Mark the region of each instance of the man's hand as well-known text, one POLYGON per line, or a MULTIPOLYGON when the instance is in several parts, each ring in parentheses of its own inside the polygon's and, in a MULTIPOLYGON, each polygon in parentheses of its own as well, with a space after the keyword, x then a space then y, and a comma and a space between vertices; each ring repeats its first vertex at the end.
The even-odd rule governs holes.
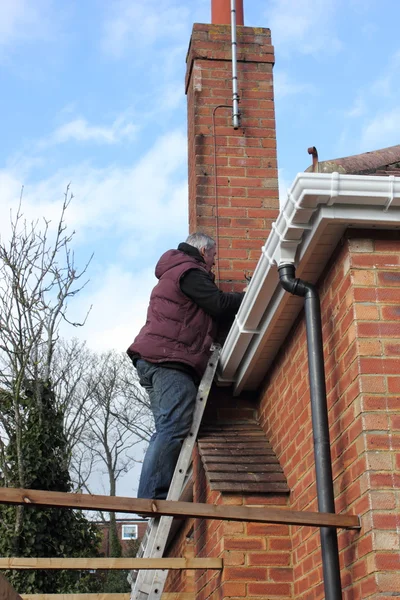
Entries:
POLYGON ((244 271, 244 276, 247 282, 247 284, 243 289, 242 291, 245 292, 247 292, 249 283, 250 283, 252 277, 249 273, 249 272, 244 271))

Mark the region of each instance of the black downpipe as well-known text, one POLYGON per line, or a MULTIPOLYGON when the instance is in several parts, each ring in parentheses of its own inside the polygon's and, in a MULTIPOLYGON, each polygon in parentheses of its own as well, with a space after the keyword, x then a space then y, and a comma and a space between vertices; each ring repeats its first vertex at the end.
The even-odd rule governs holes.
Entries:
MULTIPOLYGON (((295 277, 295 268, 293 264, 286 264, 278 267, 281 285, 288 292, 305 298, 305 309, 308 355, 312 420, 318 506, 319 512, 335 513, 332 470, 330 447, 329 428, 326 392, 320 303, 318 291, 313 285, 295 277)), ((342 600, 337 534, 336 528, 323 526, 320 530, 325 596, 326 600, 342 600)))

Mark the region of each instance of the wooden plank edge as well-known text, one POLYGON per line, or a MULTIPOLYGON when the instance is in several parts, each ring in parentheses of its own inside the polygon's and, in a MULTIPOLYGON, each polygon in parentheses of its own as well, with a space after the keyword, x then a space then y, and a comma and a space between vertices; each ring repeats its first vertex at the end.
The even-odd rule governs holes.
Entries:
POLYGON ((0 503, 10 504, 37 505, 52 507, 74 508, 84 510, 104 510, 109 512, 136 513, 149 516, 156 516, 167 515, 175 517, 186 517, 223 520, 286 524, 303 526, 320 527, 332 527, 348 529, 361 529, 358 515, 310 512, 306 511, 294 511, 286 509, 276 509, 240 506, 217 505, 161 500, 154 500, 96 495, 45 491, 16 488, 0 488, 0 503))
POLYGON ((106 569, 121 570, 119 569, 155 570, 159 569, 178 570, 214 569, 222 570, 224 561, 220 558, 33 558, 9 557, 7 558, 0 558, 0 569, 42 569, 46 570, 63 569, 88 570, 106 569))
POLYGON ((57 594, 21 594, 22 600, 130 600, 130 591, 125 593, 83 593, 81 594, 77 593, 69 594, 65 593, 57 594))
MULTIPOLYGON (((131 592, 125 593, 89 593, 57 594, 21 594, 20 598, 23 600, 130 600, 131 592)), ((162 600, 195 600, 195 596, 194 593, 188 592, 164 592, 162 595, 162 600)))

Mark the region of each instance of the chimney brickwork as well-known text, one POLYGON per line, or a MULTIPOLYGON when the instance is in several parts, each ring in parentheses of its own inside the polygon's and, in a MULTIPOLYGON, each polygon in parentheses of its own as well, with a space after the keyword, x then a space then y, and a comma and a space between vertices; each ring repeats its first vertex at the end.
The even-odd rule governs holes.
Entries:
POLYGON ((272 72, 274 61, 274 53, 268 28, 237 27, 238 85, 240 99, 241 127, 235 131, 232 125, 232 88, 231 27, 227 25, 211 25, 195 24, 187 57, 186 91, 188 100, 189 231, 202 231, 217 239, 218 249, 217 278, 225 291, 243 289, 244 273, 254 271, 261 249, 277 216, 279 207, 278 190, 275 121, 272 72))
MULTIPOLYGON (((226 291, 242 290, 246 274, 252 274, 279 209, 273 79, 274 52, 269 29, 238 26, 237 31, 237 68, 241 118, 240 129, 234 130, 232 123, 232 60, 231 29, 229 25, 210 25, 194 24, 187 60, 186 89, 188 103, 189 219, 190 232, 201 231, 215 237, 218 247, 216 275, 220 288, 226 291)), ((222 600, 229 597, 256 597, 272 595, 290 599, 292 590, 291 551, 288 526, 261 526, 249 523, 225 523, 196 519, 193 524, 196 556, 223 556, 225 567, 222 574, 210 571, 195 572, 196 598, 222 600)), ((259 495, 250 497, 242 494, 233 495, 212 491, 207 483, 201 459, 196 451, 194 461, 194 501, 218 504, 247 504, 281 506, 287 505, 287 496, 259 495)), ((227 418, 244 419, 256 409, 254 402, 244 398, 232 400, 229 390, 215 389, 207 406, 209 416, 215 413, 215 420, 227 418)))

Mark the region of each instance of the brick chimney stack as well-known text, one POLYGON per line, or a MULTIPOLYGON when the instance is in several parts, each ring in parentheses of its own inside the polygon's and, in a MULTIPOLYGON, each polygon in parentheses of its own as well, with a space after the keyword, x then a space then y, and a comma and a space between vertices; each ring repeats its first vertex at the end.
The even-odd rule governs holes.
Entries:
MULTIPOLYGON (((215 272, 221 289, 227 291, 244 289, 245 273, 252 273, 279 209, 275 121, 272 74, 274 55, 269 29, 237 26, 237 66, 240 120, 240 128, 235 130, 232 125, 233 90, 232 85, 232 46, 230 21, 231 9, 230 0, 212 0, 212 12, 213 24, 194 24, 187 59, 186 88, 188 103, 189 214, 190 233, 197 230, 207 233, 217 240, 218 260, 215 272)), ((237 22, 243 24, 243 0, 236 0, 237 22)))

